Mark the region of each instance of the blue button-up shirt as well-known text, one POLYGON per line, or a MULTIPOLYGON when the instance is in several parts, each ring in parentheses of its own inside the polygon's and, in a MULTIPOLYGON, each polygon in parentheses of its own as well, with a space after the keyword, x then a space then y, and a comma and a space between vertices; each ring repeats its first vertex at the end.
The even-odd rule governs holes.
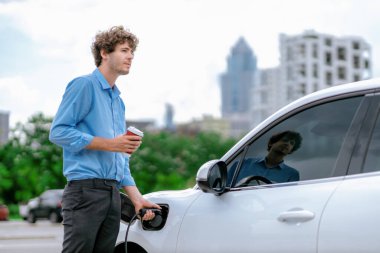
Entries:
POLYGON ((68 181, 93 178, 110 179, 118 180, 120 186, 128 186, 135 185, 134 179, 131 175, 129 167, 129 158, 124 153, 84 149, 90 144, 94 137, 113 138, 126 132, 125 117, 125 106, 120 96, 120 92, 116 85, 112 88, 98 69, 91 74, 76 78, 69 83, 66 89, 61 103, 52 124, 49 138, 51 142, 55 143, 63 148, 63 173, 68 181))
POLYGON ((265 158, 249 158, 244 161, 242 167, 239 172, 236 182, 248 176, 260 176, 264 177, 268 179, 274 183, 278 183, 295 181, 299 181, 299 172, 295 169, 287 165, 283 162, 274 167, 270 168, 266 167, 265 158))

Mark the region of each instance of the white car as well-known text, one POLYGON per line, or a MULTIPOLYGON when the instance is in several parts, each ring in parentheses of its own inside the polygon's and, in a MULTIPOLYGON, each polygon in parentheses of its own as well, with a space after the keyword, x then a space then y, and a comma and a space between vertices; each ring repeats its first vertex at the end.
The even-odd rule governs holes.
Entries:
POLYGON ((127 238, 128 252, 141 253, 194 253, 253 252, 352 253, 369 253, 380 252, 380 78, 365 81, 331 87, 306 96, 282 108, 256 127, 244 137, 219 160, 207 162, 200 168, 196 177, 197 184, 194 188, 181 191, 166 191, 147 194, 146 198, 163 206, 163 211, 153 223, 142 224, 139 220, 133 220, 128 228, 128 222, 133 214, 133 208, 124 211, 123 220, 115 252, 125 252, 126 231, 129 227, 127 238), (254 161, 268 162, 268 141, 274 134, 289 130, 299 133, 302 138, 301 146, 294 152, 284 156, 283 165, 278 171, 285 171, 285 167, 293 168, 292 173, 299 178, 289 180, 285 176, 276 181, 254 173, 240 180, 242 171, 250 171, 254 161))

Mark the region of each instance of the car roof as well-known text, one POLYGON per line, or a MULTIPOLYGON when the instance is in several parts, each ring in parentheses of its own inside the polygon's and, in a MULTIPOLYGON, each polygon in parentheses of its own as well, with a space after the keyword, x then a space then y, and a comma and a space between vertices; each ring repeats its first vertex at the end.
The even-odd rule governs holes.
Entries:
POLYGON ((298 108, 301 108, 311 103, 322 100, 334 97, 345 95, 363 93, 374 93, 380 91, 380 77, 372 79, 339 85, 323 89, 310 94, 304 96, 286 105, 274 113, 255 127, 249 132, 228 151, 221 159, 225 161, 231 155, 244 143, 250 139, 256 134, 266 127, 275 120, 298 108))

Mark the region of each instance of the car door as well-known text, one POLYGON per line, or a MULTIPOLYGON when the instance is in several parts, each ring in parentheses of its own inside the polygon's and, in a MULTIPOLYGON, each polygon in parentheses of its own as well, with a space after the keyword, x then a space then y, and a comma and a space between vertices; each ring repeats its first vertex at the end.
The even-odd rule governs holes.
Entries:
POLYGON ((46 201, 47 203, 50 194, 49 191, 45 191, 45 192, 41 194, 38 198, 38 207, 35 211, 35 215, 38 217, 44 217, 44 218, 48 217, 49 210, 47 206, 46 205, 46 201))
POLYGON ((232 157, 227 160, 228 170, 228 181, 231 187, 229 191, 220 196, 204 193, 189 207, 182 223, 178 238, 177 252, 240 252, 300 252, 304 253, 317 252, 317 233, 320 220, 323 209, 331 195, 343 179, 348 167, 348 162, 340 157, 351 154, 353 147, 352 140, 356 137, 359 127, 355 122, 360 121, 363 113, 369 108, 362 95, 348 98, 323 101, 301 108, 269 125, 247 143, 232 157), (297 151, 286 157, 285 161, 288 167, 296 168, 300 176, 300 181, 241 187, 235 183, 247 160, 265 156, 268 148, 268 140, 276 133, 288 130, 298 132, 302 137, 302 145, 297 151))
POLYGON ((326 206, 321 220, 318 243, 318 248, 320 253, 338 253, 342 252, 349 253, 359 252, 364 253, 380 252, 379 228, 380 226, 380 203, 379 205, 380 194, 380 95, 368 96, 371 101, 370 108, 365 118, 350 162, 349 175, 336 190, 326 206))

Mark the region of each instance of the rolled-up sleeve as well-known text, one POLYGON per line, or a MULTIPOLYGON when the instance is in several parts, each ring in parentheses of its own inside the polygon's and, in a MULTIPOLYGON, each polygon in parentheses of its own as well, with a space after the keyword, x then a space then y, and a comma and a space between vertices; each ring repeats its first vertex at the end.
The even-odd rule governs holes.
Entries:
POLYGON ((54 118, 49 135, 49 140, 57 145, 61 146, 66 150, 72 152, 78 152, 80 151, 90 144, 94 137, 87 133, 82 132, 77 128, 77 124, 87 115, 91 107, 93 92, 91 82, 85 78, 78 78, 70 82, 66 89, 65 93, 63 96, 62 101, 54 118))
POLYGON ((125 158, 124 175, 124 176, 119 185, 120 187, 123 186, 135 186, 136 184, 133 177, 132 177, 129 166, 129 158, 125 158))

